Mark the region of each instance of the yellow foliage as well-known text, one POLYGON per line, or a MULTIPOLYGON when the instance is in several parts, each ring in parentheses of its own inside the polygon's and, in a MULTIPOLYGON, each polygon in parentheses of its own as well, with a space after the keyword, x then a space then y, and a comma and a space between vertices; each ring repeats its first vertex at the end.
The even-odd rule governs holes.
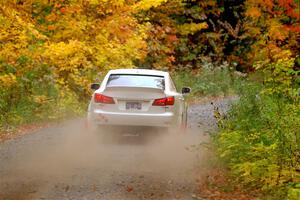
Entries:
POLYGON ((16 84, 17 82, 16 78, 13 74, 9 73, 10 74, 5 74, 0 76, 0 87, 8 88, 16 84))
POLYGON ((169 0, 141 0, 141 1, 134 5, 133 8, 136 11, 144 10, 148 10, 153 7, 156 7, 162 4, 163 3, 167 2, 169 0))
POLYGON ((208 28, 208 24, 205 22, 201 23, 195 23, 185 24, 178 26, 178 30, 180 34, 184 35, 193 34, 196 32, 201 30, 204 29, 208 28))
POLYGON ((35 103, 42 104, 46 103, 48 101, 48 97, 44 95, 35 95, 37 96, 33 96, 33 100, 35 103))
MULTIPOLYGON (((46 0, 34 0, 26 1, 22 4, 17 4, 12 0, 8 3, 0 2, 1 7, 0 18, 0 61, 13 66, 16 71, 13 76, 22 78, 25 74, 29 72, 39 65, 47 65, 50 69, 56 84, 74 89, 78 88, 82 88, 83 93, 89 94, 88 86, 93 80, 99 71, 104 71, 114 68, 130 68, 135 67, 132 60, 142 59, 146 56, 147 46, 146 41, 150 27, 148 24, 140 25, 132 14, 137 11, 132 8, 146 9, 148 5, 151 7, 160 5, 163 1, 141 1, 137 3, 120 0, 91 0, 85 1, 79 0, 54 2, 46 0), (36 18, 32 18, 32 12, 39 14, 36 18)), ((12 74, 1 76, 1 82, 7 86, 13 84, 15 79, 11 78, 12 74)))

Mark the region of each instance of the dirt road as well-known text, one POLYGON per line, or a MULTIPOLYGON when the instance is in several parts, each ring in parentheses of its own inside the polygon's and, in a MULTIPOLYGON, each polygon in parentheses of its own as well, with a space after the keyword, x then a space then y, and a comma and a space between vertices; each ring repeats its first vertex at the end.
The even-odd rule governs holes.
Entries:
MULTIPOLYGON (((189 127, 186 134, 161 134, 149 137, 142 137, 143 131, 110 137, 103 139, 97 136, 87 136, 83 120, 78 120, 67 122, 55 127, 49 128, 0 144, 0 199, 75 199, 126 199, 130 200, 141 199, 201 199, 199 194, 198 183, 205 175, 206 170, 209 169, 207 154, 204 149, 193 151, 190 145, 195 145, 208 140, 208 131, 214 129, 215 123, 212 113, 213 108, 210 104, 190 105, 189 114, 189 127)), ((216 102, 221 105, 221 108, 226 109, 227 102, 216 102)))

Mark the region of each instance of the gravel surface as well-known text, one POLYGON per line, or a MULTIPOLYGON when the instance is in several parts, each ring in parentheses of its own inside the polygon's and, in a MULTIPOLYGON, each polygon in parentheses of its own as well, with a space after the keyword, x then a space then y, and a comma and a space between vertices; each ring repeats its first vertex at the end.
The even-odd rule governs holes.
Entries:
POLYGON ((191 150, 191 146, 209 141, 209 131, 216 129, 216 123, 213 116, 213 106, 219 106, 222 113, 227 110, 231 100, 214 102, 214 103, 191 105, 189 109, 189 127, 187 133, 169 133, 171 134, 153 132, 147 133, 147 138, 143 130, 134 133, 124 130, 125 135, 118 135, 102 138, 97 135, 89 135, 83 125, 83 119, 65 123, 58 126, 44 129, 13 140, 7 141, 0 144, 0 200, 9 199, 17 200, 34 199, 110 199, 119 200, 156 199, 199 199, 198 183, 205 176, 205 172, 209 167, 207 163, 208 157, 205 149, 191 150))

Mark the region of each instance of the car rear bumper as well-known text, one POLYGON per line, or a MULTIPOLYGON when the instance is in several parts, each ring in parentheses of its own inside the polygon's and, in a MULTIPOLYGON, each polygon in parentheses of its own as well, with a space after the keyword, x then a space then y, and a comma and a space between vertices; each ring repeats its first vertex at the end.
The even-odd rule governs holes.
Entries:
POLYGON ((163 127, 169 127, 171 126, 173 121, 174 121, 174 114, 171 112, 167 112, 159 114, 141 113, 126 113, 112 112, 108 112, 100 110, 94 110, 93 112, 89 113, 90 121, 92 123, 96 125, 115 125, 136 126, 142 126, 163 127))

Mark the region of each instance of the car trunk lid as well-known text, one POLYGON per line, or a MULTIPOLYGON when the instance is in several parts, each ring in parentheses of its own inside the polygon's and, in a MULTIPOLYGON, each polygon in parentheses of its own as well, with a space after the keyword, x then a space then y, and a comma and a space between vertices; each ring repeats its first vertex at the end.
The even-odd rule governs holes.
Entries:
POLYGON ((152 105, 155 99, 165 98, 166 96, 164 90, 159 88, 142 87, 124 86, 111 86, 113 87, 108 87, 104 90, 103 94, 110 97, 113 97, 115 101, 115 105, 107 105, 111 110, 113 106, 114 106, 116 111, 123 112, 142 112, 157 113, 161 113, 165 111, 161 107, 157 107, 153 106, 152 105))

